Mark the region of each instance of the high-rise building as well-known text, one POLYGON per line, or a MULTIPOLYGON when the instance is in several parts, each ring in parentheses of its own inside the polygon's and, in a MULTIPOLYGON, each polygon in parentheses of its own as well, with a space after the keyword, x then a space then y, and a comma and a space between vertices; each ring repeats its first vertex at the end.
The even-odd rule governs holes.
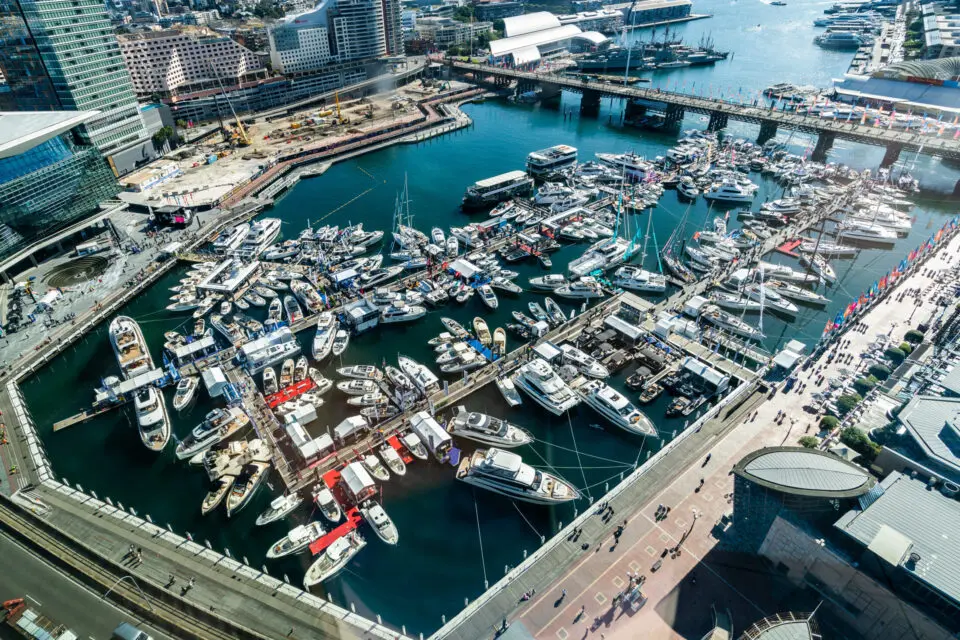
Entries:
POLYGON ((87 143, 80 131, 86 122, 95 121, 101 116, 96 111, 75 112, 53 111, 31 112, 0 112, 0 257, 7 257, 32 241, 75 223, 96 212, 100 203, 115 196, 119 190, 115 176, 97 148, 87 143))
POLYGON ((317 70, 333 62, 334 58, 330 44, 329 11, 330 0, 323 0, 312 10, 299 14, 287 16, 284 20, 269 30, 270 58, 274 70, 284 74, 298 74, 317 70))
POLYGON ((384 21, 384 0, 337 0, 335 9, 331 14, 335 38, 336 55, 341 62, 376 58, 386 55, 387 51, 386 31, 384 21))
POLYGON ((99 111, 98 115, 81 126, 81 136, 107 154, 150 138, 140 115, 136 98, 104 2, 96 0, 0 0, 0 68, 6 76, 10 91, 0 94, 0 108, 16 110, 50 110, 99 111))
POLYGON ((221 83, 225 86, 234 86, 243 81, 265 75, 265 70, 255 54, 228 37, 204 28, 185 28, 118 36, 121 52, 128 68, 136 94, 145 98, 157 94, 163 98, 172 98, 179 94, 208 89, 217 89, 221 83))
POLYGON ((401 0, 382 0, 383 6, 383 12, 384 28, 386 43, 386 54, 394 56, 404 55, 404 44, 401 0))

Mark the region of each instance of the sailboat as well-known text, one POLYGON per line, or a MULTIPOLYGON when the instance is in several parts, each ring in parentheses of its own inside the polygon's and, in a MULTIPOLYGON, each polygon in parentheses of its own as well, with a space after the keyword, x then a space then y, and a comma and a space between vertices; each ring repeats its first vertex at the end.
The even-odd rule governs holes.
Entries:
MULTIPOLYGON (((654 273, 643 268, 647 253, 647 248, 652 222, 653 212, 648 213, 648 223, 641 253, 640 266, 624 265, 614 273, 613 284, 627 290, 656 293, 662 293, 666 291, 666 277, 661 273, 654 273)), ((627 251, 629 253, 634 243, 635 237, 627 251)))
POLYGON ((698 279, 691 269, 682 263, 679 258, 683 251, 682 246, 675 254, 676 245, 678 238, 682 237, 683 231, 686 225, 686 220, 690 209, 688 208, 680 222, 669 237, 660 256, 663 265, 676 277, 684 283, 693 283, 698 279))

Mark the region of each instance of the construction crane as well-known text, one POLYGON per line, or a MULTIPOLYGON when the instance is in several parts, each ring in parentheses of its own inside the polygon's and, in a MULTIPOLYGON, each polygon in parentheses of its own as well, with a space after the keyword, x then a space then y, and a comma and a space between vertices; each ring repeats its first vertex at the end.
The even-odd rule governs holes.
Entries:
POLYGON ((339 98, 339 93, 335 92, 336 118, 338 124, 345 125, 350 123, 349 119, 342 116, 339 98))
MULTIPOLYGON (((236 124, 236 130, 231 133, 230 140, 234 141, 240 146, 250 146, 252 141, 237 114, 225 90, 216 67, 208 59, 207 61, 213 71, 219 85, 222 93, 230 109, 236 124)), ((221 122, 221 127, 223 130, 225 142, 227 139, 227 131, 221 122)))

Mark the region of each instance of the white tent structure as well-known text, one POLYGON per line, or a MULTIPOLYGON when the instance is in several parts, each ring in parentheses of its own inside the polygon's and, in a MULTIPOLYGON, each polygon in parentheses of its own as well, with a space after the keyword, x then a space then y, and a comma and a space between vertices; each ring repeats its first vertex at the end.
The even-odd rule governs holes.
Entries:
POLYGON ((575 46, 586 49, 600 47, 609 43, 609 39, 601 33, 591 31, 585 32, 575 25, 562 25, 555 14, 547 12, 537 12, 504 19, 504 38, 490 42, 491 55, 494 60, 510 62, 515 65, 522 65, 538 61, 543 57, 575 46))

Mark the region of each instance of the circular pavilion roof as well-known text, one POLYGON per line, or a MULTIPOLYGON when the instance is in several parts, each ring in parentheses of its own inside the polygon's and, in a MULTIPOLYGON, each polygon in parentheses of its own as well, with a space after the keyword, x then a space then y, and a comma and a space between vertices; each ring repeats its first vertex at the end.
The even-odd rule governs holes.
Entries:
POLYGON ((829 453, 800 447, 771 447, 752 452, 735 464, 734 473, 769 489, 793 494, 828 498, 856 497, 865 493, 874 486, 875 480, 866 470, 829 453))

